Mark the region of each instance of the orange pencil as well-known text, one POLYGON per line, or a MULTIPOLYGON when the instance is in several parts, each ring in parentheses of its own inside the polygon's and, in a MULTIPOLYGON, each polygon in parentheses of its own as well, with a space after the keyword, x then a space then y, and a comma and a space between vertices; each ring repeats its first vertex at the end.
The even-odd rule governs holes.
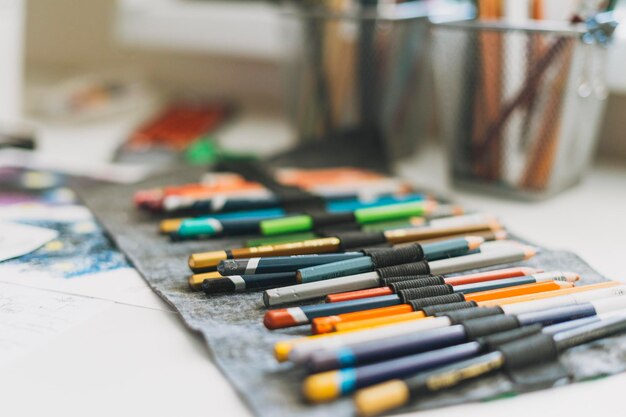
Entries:
POLYGON ((488 300, 477 302, 478 306, 485 307, 531 301, 575 293, 623 285, 623 283, 616 281, 607 281, 599 283, 581 286, 577 286, 572 288, 567 288, 553 292, 522 295, 496 300, 488 300))
MULTIPOLYGON (((531 275, 542 272, 542 270, 525 267, 516 267, 478 273, 443 278, 445 283, 451 285, 461 285, 503 279, 531 275)), ((327 295, 326 302, 338 302, 364 298, 381 296, 393 294, 393 289, 389 286, 381 287, 355 291, 327 295)))
MULTIPOLYGON (((614 281, 601 282, 603 283, 580 286, 542 293, 511 297, 490 301, 484 301, 476 303, 479 307, 522 303, 526 301, 532 301, 542 299, 549 299, 549 298, 596 290, 602 290, 610 287, 623 286, 623 283, 614 281)), ((326 338, 332 338, 341 335, 360 332, 362 330, 352 330, 348 331, 320 334, 294 339, 284 340, 275 344, 274 353, 277 360, 281 362, 288 360, 290 352, 293 347, 301 343, 316 340, 322 340, 326 338)), ((341 319, 349 315, 354 315, 354 313, 340 315, 335 317, 341 319)), ((402 306, 395 306, 390 308, 397 308, 402 306)), ((619 295, 616 292, 615 296, 619 295)), ((370 311, 363 313, 369 313, 370 311)))
MULTIPOLYGON (((571 288, 575 284, 568 282, 549 281, 540 283, 528 284, 512 287, 504 288, 465 295, 466 301, 472 301, 477 302, 491 300, 497 300, 517 296, 540 293, 559 290, 565 288, 571 288)), ((332 325, 332 331, 340 332, 341 331, 360 329, 424 318, 425 314, 421 311, 413 311, 415 312, 396 315, 378 317, 365 320, 347 321, 338 322, 332 325)))
MULTIPOLYGON (((332 332, 335 324, 352 321, 371 319, 380 317, 412 313, 416 313, 406 304, 400 305, 338 315, 317 318, 312 321, 313 333, 325 333, 332 332)), ((619 285, 620 283, 613 281, 602 282, 602 283, 580 286, 542 293, 515 296, 506 298, 477 302, 477 306, 484 306, 488 307, 513 303, 529 301, 556 296, 565 295, 572 293, 598 289, 619 285)))

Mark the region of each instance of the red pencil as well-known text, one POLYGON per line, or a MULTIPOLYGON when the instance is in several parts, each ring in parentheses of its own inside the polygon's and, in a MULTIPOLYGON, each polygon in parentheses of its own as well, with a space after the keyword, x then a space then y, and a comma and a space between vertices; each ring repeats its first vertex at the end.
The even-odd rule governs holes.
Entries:
MULTIPOLYGON (((528 267, 518 267, 514 268, 510 268, 471 274, 449 277, 444 278, 447 285, 461 285, 495 280, 509 278, 532 275, 543 271, 542 270, 528 267)), ((326 299, 329 303, 389 295, 394 293, 388 286, 368 289, 328 295, 326 299)))

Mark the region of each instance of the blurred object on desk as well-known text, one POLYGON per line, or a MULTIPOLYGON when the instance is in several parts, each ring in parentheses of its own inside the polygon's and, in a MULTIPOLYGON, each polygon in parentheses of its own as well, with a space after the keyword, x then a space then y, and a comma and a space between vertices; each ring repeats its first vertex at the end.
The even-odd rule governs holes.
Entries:
POLYGON ((448 143, 453 183, 530 199, 547 197, 580 181, 592 158, 608 93, 605 82, 605 53, 616 23, 609 15, 600 15, 584 24, 573 25, 565 22, 528 22, 523 24, 507 23, 502 21, 441 23, 433 30, 435 73, 443 135, 448 143))
POLYGON ((213 132, 225 121, 232 111, 229 106, 219 103, 196 103, 188 101, 168 105, 156 116, 143 125, 133 133, 124 147, 131 151, 141 151, 155 147, 179 151, 186 149, 189 145, 200 138, 213 132))
POLYGON ((155 101, 154 93, 142 77, 123 72, 89 72, 52 82, 47 85, 34 88, 29 95, 28 110, 32 118, 46 122, 71 124, 87 122, 128 112, 141 107, 148 106, 155 101))

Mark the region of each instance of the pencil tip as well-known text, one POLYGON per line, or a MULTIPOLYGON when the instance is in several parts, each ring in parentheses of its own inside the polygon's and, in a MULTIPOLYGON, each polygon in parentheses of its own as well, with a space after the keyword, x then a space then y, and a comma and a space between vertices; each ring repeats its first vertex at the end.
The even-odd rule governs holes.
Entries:
POLYGON ((466 239, 468 246, 469 249, 472 250, 479 248, 481 244, 485 242, 485 239, 481 237, 477 236, 467 236, 466 239))
POLYGON ((537 249, 533 247, 529 246, 526 246, 524 249, 524 255, 525 259, 529 259, 536 255, 537 253, 537 249))
POLYGON ((497 240, 503 240, 507 239, 508 236, 508 232, 505 230, 498 230, 494 232, 494 239, 497 240))
POLYGON ((572 272, 563 272, 563 276, 567 282, 575 282, 580 280, 581 278, 579 274, 572 272))
POLYGON ((454 205, 452 208, 452 212, 454 216, 459 216, 464 214, 465 212, 464 208, 463 207, 458 205, 454 205))
POLYGON ((491 219, 489 219, 488 218, 487 223, 490 229, 494 231, 498 231, 503 230, 503 227, 499 221, 495 218, 491 219))
POLYGON ((311 329, 313 334, 320 334, 329 333, 334 331, 334 324, 340 319, 336 316, 329 316, 325 317, 321 317, 313 319, 311 325, 311 329))

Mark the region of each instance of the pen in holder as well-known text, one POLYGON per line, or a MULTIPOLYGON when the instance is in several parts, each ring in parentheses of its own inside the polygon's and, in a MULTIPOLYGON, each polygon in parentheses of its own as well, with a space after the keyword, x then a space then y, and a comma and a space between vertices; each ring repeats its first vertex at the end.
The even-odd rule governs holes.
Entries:
POLYGON ((470 186, 529 199, 546 197, 577 183, 586 171, 593 155, 607 96, 605 81, 605 53, 615 25, 613 20, 600 16, 586 24, 575 25, 555 22, 534 22, 522 26, 498 22, 462 21, 435 24, 433 30, 433 54, 436 89, 443 133, 447 141, 452 180, 455 185, 470 186))
POLYGON ((352 140, 356 146, 379 146, 381 151, 375 154, 377 158, 386 158, 388 162, 413 151, 428 121, 430 104, 427 100, 427 88, 422 81, 425 71, 430 69, 428 59, 428 22, 426 9, 422 7, 395 7, 392 12, 386 13, 375 7, 343 10, 341 1, 328 1, 329 9, 312 11, 300 8, 287 9, 284 14, 285 40, 287 49, 287 101, 289 117, 301 142, 352 140))

